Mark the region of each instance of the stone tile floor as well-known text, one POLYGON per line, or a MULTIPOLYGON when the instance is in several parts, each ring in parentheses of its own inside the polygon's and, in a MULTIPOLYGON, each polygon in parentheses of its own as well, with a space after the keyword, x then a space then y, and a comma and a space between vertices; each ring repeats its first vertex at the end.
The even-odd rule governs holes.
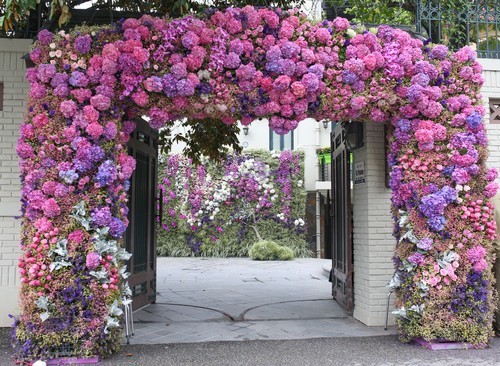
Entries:
POLYGON ((384 331, 382 327, 366 327, 348 315, 331 297, 331 284, 323 274, 323 267, 328 265, 329 260, 315 259, 298 259, 288 262, 259 262, 244 258, 217 259, 213 258, 163 258, 158 258, 157 285, 157 302, 134 313, 135 334, 131 339, 131 344, 152 344, 239 340, 292 339, 382 335, 393 334, 394 330, 384 331))

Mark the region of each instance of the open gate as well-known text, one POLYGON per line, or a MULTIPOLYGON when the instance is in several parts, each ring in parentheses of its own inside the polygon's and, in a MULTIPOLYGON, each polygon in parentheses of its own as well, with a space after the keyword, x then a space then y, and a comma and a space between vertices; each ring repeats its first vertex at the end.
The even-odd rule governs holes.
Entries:
POLYGON ((350 154, 345 143, 345 133, 341 123, 337 123, 335 129, 331 134, 332 172, 331 183, 332 181, 332 209, 333 231, 332 239, 333 243, 332 254, 332 295, 335 300, 349 312, 353 311, 354 304, 353 297, 353 266, 352 233, 351 185, 350 168, 350 154))
POLYGON ((127 264, 131 275, 129 279, 129 285, 132 291, 133 306, 134 310, 156 301, 156 209, 158 145, 158 132, 154 130, 142 119, 138 119, 136 128, 128 143, 128 153, 136 159, 136 169, 131 179, 129 206, 129 224, 126 234, 126 250, 133 255, 127 264))

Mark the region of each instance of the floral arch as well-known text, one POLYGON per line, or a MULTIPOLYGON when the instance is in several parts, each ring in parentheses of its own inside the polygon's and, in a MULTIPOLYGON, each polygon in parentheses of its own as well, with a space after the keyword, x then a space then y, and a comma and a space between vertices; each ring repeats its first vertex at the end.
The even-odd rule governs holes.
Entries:
POLYGON ((229 125, 239 120, 245 125, 260 117, 267 117, 276 133, 286 133, 307 117, 347 121, 354 118, 386 123, 390 129, 388 163, 391 168, 392 208, 396 238, 394 282, 401 284, 397 300, 400 315, 398 325, 401 337, 445 338, 484 346, 490 341, 493 306, 491 242, 496 232, 489 200, 496 192, 496 171, 486 169, 487 143, 481 101, 482 70, 472 50, 466 47, 453 54, 444 46, 424 43, 403 31, 385 26, 368 30, 350 25, 346 19, 313 23, 297 12, 248 7, 209 12, 204 18, 189 17, 173 20, 151 18, 131 19, 106 28, 80 28, 68 34, 41 31, 30 55, 36 66, 26 71, 31 86, 26 116, 17 148, 22 175, 22 256, 19 262, 21 277, 21 316, 16 320, 14 341, 20 358, 31 359, 46 356, 54 346, 69 344, 75 356, 107 355, 118 349, 121 339, 119 327, 121 302, 127 301, 126 268, 120 263, 129 256, 118 243, 127 225, 127 188, 135 164, 123 148, 134 128, 134 116, 148 114, 152 126, 157 129, 179 117, 216 118, 229 125))

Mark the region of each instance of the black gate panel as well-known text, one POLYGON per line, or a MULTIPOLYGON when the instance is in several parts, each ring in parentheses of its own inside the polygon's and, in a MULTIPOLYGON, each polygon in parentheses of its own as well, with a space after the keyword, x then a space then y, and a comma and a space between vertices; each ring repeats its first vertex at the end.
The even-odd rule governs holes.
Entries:
POLYGON ((344 130, 339 122, 331 136, 332 166, 332 197, 333 213, 332 218, 333 222, 332 249, 332 295, 340 305, 344 307, 346 311, 352 312, 354 307, 353 294, 353 282, 352 217, 351 194, 350 155, 349 151, 345 145, 344 130))
POLYGON ((156 301, 156 205, 157 179, 158 133, 150 127, 143 119, 138 120, 137 126, 128 144, 129 155, 133 156, 136 160, 136 169, 131 180, 129 207, 129 224, 126 235, 126 248, 132 255, 129 265, 131 272, 129 279, 129 284, 132 291, 133 305, 134 310, 156 301))

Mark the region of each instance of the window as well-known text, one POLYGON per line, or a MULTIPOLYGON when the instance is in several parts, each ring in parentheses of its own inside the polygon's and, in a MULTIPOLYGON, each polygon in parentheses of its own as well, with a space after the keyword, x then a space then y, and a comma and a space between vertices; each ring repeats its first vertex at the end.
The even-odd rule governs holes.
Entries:
POLYGON ((500 99, 496 99, 490 98, 489 101, 490 115, 490 119, 489 123, 492 124, 500 124, 500 99))
POLYGON ((284 135, 280 135, 276 133, 271 129, 269 131, 269 149, 272 150, 294 150, 293 139, 294 136, 293 131, 291 131, 284 135))

